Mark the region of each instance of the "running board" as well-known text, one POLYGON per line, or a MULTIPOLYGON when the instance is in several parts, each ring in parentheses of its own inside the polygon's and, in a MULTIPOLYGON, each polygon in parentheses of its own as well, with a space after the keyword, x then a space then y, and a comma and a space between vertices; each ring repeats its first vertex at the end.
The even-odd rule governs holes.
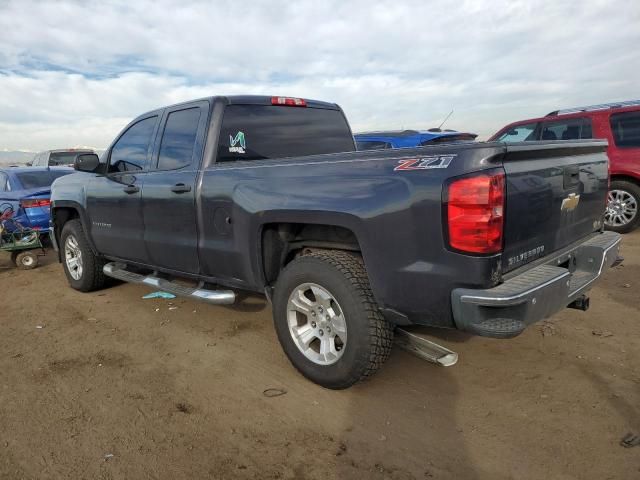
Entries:
POLYGON ((228 290, 211 290, 200 288, 192 288, 152 275, 142 275, 128 271, 123 263, 112 262, 104 265, 103 270, 104 274, 110 277, 126 282, 143 284, 180 296, 192 298, 212 304, 222 304, 227 305, 235 303, 235 292, 228 290))
POLYGON ((395 330, 395 342, 397 346, 423 359, 446 367, 455 365, 458 360, 458 354, 446 348, 419 335, 410 332, 398 326, 395 330))

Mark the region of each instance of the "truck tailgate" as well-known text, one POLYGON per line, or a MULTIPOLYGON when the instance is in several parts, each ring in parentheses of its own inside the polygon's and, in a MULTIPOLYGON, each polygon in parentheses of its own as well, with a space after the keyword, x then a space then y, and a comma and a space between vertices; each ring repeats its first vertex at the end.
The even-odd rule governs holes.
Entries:
POLYGON ((608 160, 606 154, 607 142, 599 140, 589 141, 576 141, 521 143, 508 145, 504 159, 504 167, 506 175, 506 194, 503 261, 503 272, 507 272, 564 247, 601 228, 605 207, 608 184, 608 160))

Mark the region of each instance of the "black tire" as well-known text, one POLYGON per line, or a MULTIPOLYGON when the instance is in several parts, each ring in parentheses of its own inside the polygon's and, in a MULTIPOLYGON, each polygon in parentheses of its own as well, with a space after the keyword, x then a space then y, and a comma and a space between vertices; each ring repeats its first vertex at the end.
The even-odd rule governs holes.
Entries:
POLYGON ((36 253, 32 251, 21 251, 16 254, 15 259, 12 258, 18 269, 29 270, 36 268, 38 265, 38 257, 36 253))
POLYGON ((627 223, 623 225, 614 225, 609 223, 605 220, 605 229, 621 233, 628 233, 637 227, 640 221, 640 197, 640 186, 635 183, 623 180, 616 180, 611 182, 610 191, 616 190, 625 192, 635 200, 636 210, 635 216, 627 223))
POLYGON ((99 289, 103 287, 105 282, 105 277, 103 270, 106 261, 94 254, 90 247, 81 222, 76 218, 65 223, 61 233, 60 244, 62 264, 68 281, 71 287, 82 292, 87 292, 99 289), (75 239, 82 258, 82 271, 78 278, 73 278, 66 260, 65 253, 65 248, 67 240, 71 235, 75 239))
POLYGON ((13 251, 15 252, 11 252, 11 261, 17 268, 18 264, 17 261, 17 257, 20 252, 21 251, 13 251))
POLYGON ((287 265, 278 278, 273 297, 273 312, 275 328, 280 342, 285 353, 291 362, 305 377, 324 387, 332 389, 344 389, 371 376, 379 369, 389 356, 393 340, 393 329, 380 312, 372 294, 364 264, 360 255, 342 251, 318 251, 297 258, 287 265), (329 291, 341 308, 346 323, 347 341, 339 358, 334 364, 324 365, 316 363, 305 356, 295 343, 290 332, 287 317, 287 312, 289 297, 303 283, 314 283, 329 291))

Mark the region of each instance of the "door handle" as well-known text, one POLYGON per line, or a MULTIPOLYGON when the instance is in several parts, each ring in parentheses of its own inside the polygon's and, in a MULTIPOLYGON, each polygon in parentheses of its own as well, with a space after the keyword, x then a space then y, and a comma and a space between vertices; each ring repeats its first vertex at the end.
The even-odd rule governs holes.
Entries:
POLYGON ((191 187, 190 185, 186 185, 182 183, 178 183, 171 187, 171 191, 175 193, 184 193, 189 192, 191 191, 191 187))
POLYGON ((139 187, 138 187, 134 185, 127 185, 127 186, 123 188, 123 191, 128 194, 131 194, 136 193, 140 191, 139 187))

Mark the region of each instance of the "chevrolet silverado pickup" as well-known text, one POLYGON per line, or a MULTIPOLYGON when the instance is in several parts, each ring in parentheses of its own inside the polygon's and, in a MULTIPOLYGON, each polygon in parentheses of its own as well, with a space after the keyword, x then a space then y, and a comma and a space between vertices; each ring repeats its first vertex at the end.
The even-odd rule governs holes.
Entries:
POLYGON ((79 155, 75 167, 78 173, 58 179, 52 187, 51 233, 70 286, 84 292, 104 287, 105 275, 216 304, 231 304, 246 292, 264 293, 272 303, 275 330, 283 349, 293 365, 310 380, 329 388, 345 388, 373 374, 390 354, 395 327, 413 325, 453 328, 488 337, 509 338, 567 306, 587 310, 589 291, 602 272, 618 261, 619 234, 602 231, 608 180, 607 141, 596 140, 438 144, 424 147, 358 152, 344 114, 336 104, 289 97, 218 96, 158 109, 141 115, 124 128, 100 159, 92 154, 79 155))

